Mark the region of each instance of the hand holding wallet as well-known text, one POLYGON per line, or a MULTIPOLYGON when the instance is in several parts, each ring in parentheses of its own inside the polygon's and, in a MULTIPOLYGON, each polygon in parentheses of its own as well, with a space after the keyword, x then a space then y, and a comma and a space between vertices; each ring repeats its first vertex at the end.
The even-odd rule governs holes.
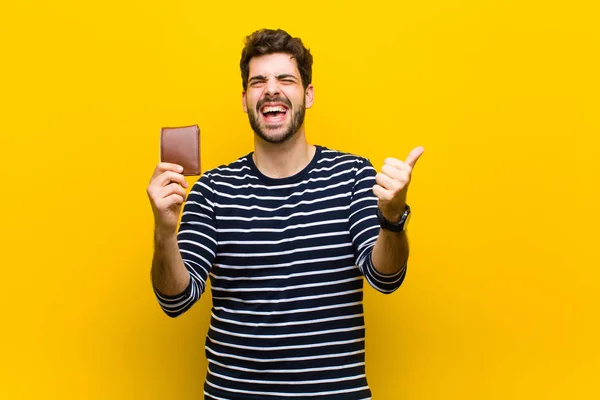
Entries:
POLYGON ((172 127, 165 127, 161 128, 160 146, 160 158, 161 162, 173 163, 182 166, 183 170, 182 174, 186 176, 198 176, 201 174, 200 161, 200 130, 197 124, 192 126, 172 127))

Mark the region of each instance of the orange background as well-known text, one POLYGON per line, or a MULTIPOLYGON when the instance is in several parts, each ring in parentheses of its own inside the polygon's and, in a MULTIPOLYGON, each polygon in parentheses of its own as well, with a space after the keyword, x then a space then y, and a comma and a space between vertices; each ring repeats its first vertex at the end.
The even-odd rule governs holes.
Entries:
POLYGON ((427 149, 415 168, 409 199, 413 212, 409 234, 413 253, 404 287, 390 297, 366 290, 367 374, 376 399, 590 399, 599 397, 598 228, 599 60, 600 35, 598 6, 592 1, 458 1, 351 3, 339 1, 276 3, 173 1, 8 1, 0 5, 2 149, 2 315, 0 395, 1 399, 200 399, 206 365, 203 346, 209 318, 210 296, 206 296, 187 314, 173 321, 163 314, 153 296, 149 280, 153 220, 145 189, 158 159, 159 127, 199 123, 202 130, 203 170, 228 162, 252 150, 252 133, 242 109, 239 61, 243 37, 259 27, 283 28, 303 38, 314 54, 315 106, 306 113, 309 141, 366 156, 379 168, 387 156, 404 158, 415 145, 427 149))

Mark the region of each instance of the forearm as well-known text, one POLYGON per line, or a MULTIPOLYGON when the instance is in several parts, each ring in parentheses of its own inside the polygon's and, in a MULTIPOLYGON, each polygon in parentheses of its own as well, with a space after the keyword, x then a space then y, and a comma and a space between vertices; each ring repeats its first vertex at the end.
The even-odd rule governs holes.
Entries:
POLYGON ((161 293, 165 295, 177 295, 181 293, 188 287, 190 278, 189 273, 185 267, 178 246, 176 233, 168 234, 162 234, 155 231, 154 238, 155 246, 151 272, 152 280, 155 288, 161 293))
POLYGON ((398 272, 406 266, 409 254, 409 246, 406 231, 398 232, 398 233, 382 229, 381 228, 373 250, 372 258, 375 269, 380 273, 386 275, 392 275, 398 272))

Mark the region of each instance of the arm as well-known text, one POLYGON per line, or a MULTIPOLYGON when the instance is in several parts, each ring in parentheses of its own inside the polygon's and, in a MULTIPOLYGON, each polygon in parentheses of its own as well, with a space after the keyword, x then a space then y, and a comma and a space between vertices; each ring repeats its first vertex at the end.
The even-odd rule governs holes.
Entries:
POLYGON ((157 300, 162 310, 170 317, 176 317, 182 314, 190 308, 199 299, 200 295, 197 284, 192 281, 190 274, 183 262, 179 248, 176 234, 162 234, 157 230, 155 233, 155 245, 154 254, 152 262, 151 275, 153 289, 157 300))
MULTIPOLYGON (((418 147, 412 151, 404 162, 393 158, 387 158, 381 172, 376 175, 376 183, 373 187, 373 192, 378 200, 378 206, 387 221, 398 222, 406 206, 407 191, 410 183, 412 171, 418 159, 424 151, 422 147, 418 147)), ((373 261, 377 271, 383 274, 394 274, 406 267, 409 254, 409 248, 406 231, 396 232, 381 229, 373 251, 373 261)))
POLYGON ((381 229, 374 247, 372 257, 374 266, 379 273, 386 275, 393 275, 398 273, 402 269, 406 267, 409 254, 409 246, 406 231, 396 233, 381 229))
POLYGON ((161 232, 155 229, 154 242, 155 245, 151 271, 152 282, 156 291, 164 295, 173 296, 182 293, 189 285, 190 278, 188 270, 185 267, 180 253, 176 233, 161 232))
POLYGON ((376 183, 376 171, 367 159, 359 159, 356 168, 355 183, 353 187, 350 218, 350 230, 355 250, 356 264, 371 287, 380 292, 386 294, 392 293, 400 287, 404 279, 406 268, 406 262, 401 260, 395 262, 386 256, 389 251, 398 251, 394 243, 395 237, 388 237, 392 233, 380 229, 379 222, 376 215, 378 200, 373 191, 373 187, 376 183), (390 269, 397 272, 387 273, 381 266, 383 261, 390 269))
POLYGON ((406 232, 396 233, 381 229, 376 215, 377 207, 381 209, 387 219, 391 221, 398 221, 405 207, 407 185, 393 182, 398 189, 396 193, 392 188, 392 184, 386 180, 387 175, 383 176, 386 172, 392 174, 388 166, 384 166, 382 173, 378 174, 368 160, 364 159, 359 161, 352 194, 350 221, 351 225, 350 229, 355 249, 357 265, 370 285, 381 293, 391 293, 400 287, 405 277, 409 252, 408 242, 406 232))
POLYGON ((184 177, 172 172, 158 172, 151 182, 148 191, 155 216, 154 251, 151 273, 153 290, 162 309, 170 317, 179 316, 192 307, 204 291, 206 282, 215 256, 217 242, 213 206, 213 193, 206 175, 198 180, 190 192, 184 206, 178 232, 177 222, 185 194, 182 186, 187 187, 184 177), (171 198, 172 202, 165 200, 171 198))

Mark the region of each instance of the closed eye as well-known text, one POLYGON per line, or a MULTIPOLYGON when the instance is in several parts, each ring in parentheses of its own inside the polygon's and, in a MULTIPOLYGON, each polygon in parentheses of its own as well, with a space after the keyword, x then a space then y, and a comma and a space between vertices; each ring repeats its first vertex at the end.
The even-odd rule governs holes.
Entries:
POLYGON ((264 79, 254 79, 248 84, 253 87, 258 87, 266 82, 266 80, 264 79))

